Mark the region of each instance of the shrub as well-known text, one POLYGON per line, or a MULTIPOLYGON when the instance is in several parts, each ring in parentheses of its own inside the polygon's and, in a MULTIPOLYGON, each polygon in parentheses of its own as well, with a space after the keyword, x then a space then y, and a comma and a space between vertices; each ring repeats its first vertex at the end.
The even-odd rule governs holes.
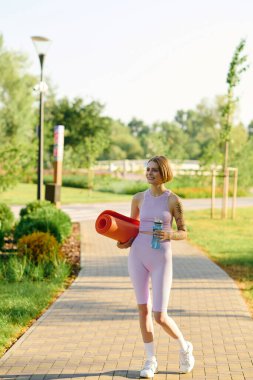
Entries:
POLYGON ((35 232, 30 235, 24 236, 20 239, 19 239, 17 247, 18 251, 18 255, 22 257, 28 257, 26 258, 36 264, 43 263, 56 263, 63 258, 59 245, 54 236, 50 235, 49 233, 39 232, 35 232))
POLYGON ((0 203, 0 249, 3 247, 4 243, 4 236, 10 232, 13 226, 14 222, 14 215, 11 210, 10 207, 3 203, 0 203))
POLYGON ((96 181, 95 188, 97 190, 103 192, 109 192, 117 194, 128 194, 132 195, 138 192, 145 191, 148 187, 148 186, 147 182, 138 180, 137 181, 129 180, 114 178, 108 176, 104 176, 99 179, 99 181, 96 181))
POLYGON ((4 243, 4 236, 5 236, 4 232, 0 229, 0 249, 3 247, 4 243))
POLYGON ((48 207, 44 208, 39 208, 35 211, 22 217, 16 227, 14 233, 14 237, 17 242, 22 236, 30 234, 37 231, 43 232, 47 232, 54 236, 59 243, 63 242, 71 233, 71 221, 69 216, 64 212, 54 207, 48 207))
POLYGON ((28 259, 26 256, 21 256, 9 254, 7 255, 0 255, 0 281, 17 282, 26 280, 39 281, 43 281, 45 278, 50 279, 54 278, 55 279, 61 281, 70 275, 71 271, 71 266, 68 262, 61 260, 56 265, 56 262, 43 262, 36 264, 28 259))
MULTIPOLYGON (((188 187, 184 187, 182 188, 173 188, 172 191, 176 193, 179 197, 184 198, 189 198, 193 199, 202 198, 210 198, 211 196, 211 187, 192 187, 194 188, 188 187)), ((215 196, 220 199, 223 195, 223 188, 221 187, 217 187, 216 189, 215 196)), ((245 196, 246 194, 243 189, 238 189, 238 191, 237 195, 240 196, 245 196)), ((233 196, 232 189, 230 189, 229 192, 229 196, 231 197, 233 196)))
POLYGON ((38 201, 34 201, 27 204, 26 207, 21 209, 20 212, 20 216, 21 218, 31 214, 35 212, 40 209, 56 208, 54 204, 49 201, 45 200, 36 200, 38 201))
MULTIPOLYGON (((64 175, 62 178, 62 186, 66 187, 79 188, 87 189, 88 187, 88 179, 87 175, 73 174, 69 174, 71 175, 64 175)), ((53 176, 49 175, 45 175, 47 176, 44 176, 44 184, 52 183, 53 181, 53 176)))
POLYGON ((46 274, 44 268, 47 263, 46 264, 42 262, 43 263, 34 264, 34 263, 30 261, 30 263, 28 260, 28 264, 26 268, 26 277, 33 281, 44 281, 42 280, 46 277, 50 277, 50 274, 46 274))
POLYGON ((20 259, 13 255, 7 255, 9 256, 1 257, 0 266, 0 280, 6 280, 10 282, 20 282, 25 274, 26 266, 26 258, 24 258, 20 259))
POLYGON ((137 193, 138 192, 142 192, 148 189, 148 184, 142 181, 127 181, 123 183, 116 183, 112 184, 111 189, 112 192, 118 194, 124 194, 133 195, 137 193))
POLYGON ((10 232, 13 226, 15 218, 14 219, 14 215, 11 210, 10 207, 3 203, 0 203, 0 230, 1 230, 6 233, 10 232))
POLYGON ((79 176, 76 175, 72 176, 64 176, 62 181, 62 185, 65 187, 82 188, 88 188, 88 180, 87 176, 79 176))

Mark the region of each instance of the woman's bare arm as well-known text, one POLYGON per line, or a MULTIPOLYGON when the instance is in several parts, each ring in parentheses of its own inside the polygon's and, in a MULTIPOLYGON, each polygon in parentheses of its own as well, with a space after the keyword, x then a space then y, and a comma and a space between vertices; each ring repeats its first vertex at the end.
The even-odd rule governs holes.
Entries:
POLYGON ((172 195, 172 206, 171 211, 176 223, 177 227, 177 231, 172 231, 170 234, 170 239, 175 240, 183 240, 187 238, 187 229, 185 223, 183 207, 182 203, 179 197, 173 194, 172 195))
POLYGON ((179 197, 172 193, 169 198, 169 205, 170 211, 172 215, 175 219, 177 227, 177 231, 172 231, 168 232, 163 230, 161 231, 158 230, 154 232, 155 236, 159 237, 162 240, 183 240, 187 238, 187 232, 185 223, 184 219, 184 215, 182 203, 179 197))
POLYGON ((139 206, 140 204, 141 197, 141 193, 136 193, 132 199, 131 208, 131 214, 130 216, 131 218, 139 220, 140 214, 139 206))
MULTIPOLYGON (((142 193, 139 193, 135 194, 132 200, 131 207, 131 214, 130 216, 131 218, 139 220, 139 217, 140 213, 139 208, 140 202, 142 198, 142 193)), ((131 238, 130 240, 124 243, 117 242, 117 247, 121 249, 129 248, 134 240, 134 238, 131 238)))

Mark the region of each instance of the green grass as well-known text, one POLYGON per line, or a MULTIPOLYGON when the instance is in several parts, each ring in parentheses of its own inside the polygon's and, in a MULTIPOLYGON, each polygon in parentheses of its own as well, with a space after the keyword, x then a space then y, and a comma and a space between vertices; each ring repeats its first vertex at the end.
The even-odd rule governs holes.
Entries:
POLYGON ((0 356, 17 340, 32 323, 36 319, 41 315, 44 310, 66 286, 64 285, 64 281, 54 280, 49 281, 40 281, 38 282, 26 281, 19 283, 0 282, 0 356))
MULTIPOLYGON (((61 194, 61 203, 64 204, 79 203, 83 204, 92 203, 113 202, 130 201, 132 195, 140 191, 144 191, 148 186, 145 180, 141 181, 128 180, 111 177, 107 175, 108 176, 99 176, 94 180, 95 184, 95 190, 92 192, 85 188, 78 188, 75 186, 83 186, 82 182, 85 178, 81 176, 66 178, 64 179, 66 186, 62 187, 61 194), (69 187, 72 183, 73 187, 69 187)), ((201 185, 198 178, 187 182, 185 178, 176 178, 168 187, 182 198, 211 198, 211 191, 210 184, 201 185)), ((4 202, 8 205, 22 205, 37 199, 37 184, 19 184, 14 188, 6 191, 0 194, 0 202, 4 202)), ((238 196, 244 196, 249 195, 247 191, 238 188, 238 196)), ((216 195, 217 197, 222 196, 222 188, 217 188, 216 195)))
POLYGON ((233 221, 232 219, 222 220, 217 212, 215 219, 210 219, 210 210, 192 211, 186 212, 189 240, 204 250, 208 254, 210 258, 223 268, 230 276, 236 280, 249 307, 253 313, 253 240, 252 236, 253 216, 253 206, 246 208, 238 208, 236 212, 236 217, 233 221))
MULTIPOLYGON (((131 199, 131 195, 119 194, 115 194, 103 192, 94 191, 90 192, 86 189, 71 188, 67 187, 62 188, 61 200, 62 204, 79 203, 90 203, 109 202, 128 201, 131 199)), ((36 199, 37 195, 36 196, 37 186, 34 184, 19 184, 14 188, 6 191, 0 194, 0 201, 9 205, 23 205, 36 199)))

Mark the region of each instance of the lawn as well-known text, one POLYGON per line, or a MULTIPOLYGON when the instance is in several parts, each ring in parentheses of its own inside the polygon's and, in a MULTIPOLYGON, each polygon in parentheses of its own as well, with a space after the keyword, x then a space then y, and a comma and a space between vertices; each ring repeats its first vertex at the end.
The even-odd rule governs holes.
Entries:
POLYGON ((253 217, 253 206, 246 208, 238 208, 235 220, 229 219, 222 221, 218 215, 215 219, 210 219, 210 210, 192 211, 186 212, 187 225, 188 227, 189 241, 203 249, 207 253, 209 257, 224 269, 237 283, 240 288, 245 299, 253 315, 253 239, 252 235, 253 217))
MULTIPOLYGON (((95 191, 89 192, 89 190, 85 189, 72 188, 68 187, 63 187, 62 189, 61 200, 62 204, 80 203, 113 202, 125 201, 129 201, 132 197, 131 195, 117 194, 102 192, 95 191)), ((33 184, 19 184, 14 188, 6 191, 0 194, 0 202, 3 202, 9 205, 23 205, 36 199, 37 185, 33 184)))
POLYGON ((65 289, 67 282, 56 280, 49 281, 26 281, 19 283, 0 282, 0 357, 24 332, 43 312, 56 298, 65 289))

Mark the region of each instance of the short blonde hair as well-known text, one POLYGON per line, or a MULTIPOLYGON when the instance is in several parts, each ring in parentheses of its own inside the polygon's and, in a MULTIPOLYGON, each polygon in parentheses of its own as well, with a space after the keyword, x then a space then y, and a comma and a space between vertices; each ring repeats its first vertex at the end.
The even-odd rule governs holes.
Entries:
POLYGON ((173 178, 173 173, 168 159, 164 156, 155 156, 148 160, 148 164, 150 162, 154 162, 158 165, 159 171, 163 181, 163 183, 170 182, 173 178))

